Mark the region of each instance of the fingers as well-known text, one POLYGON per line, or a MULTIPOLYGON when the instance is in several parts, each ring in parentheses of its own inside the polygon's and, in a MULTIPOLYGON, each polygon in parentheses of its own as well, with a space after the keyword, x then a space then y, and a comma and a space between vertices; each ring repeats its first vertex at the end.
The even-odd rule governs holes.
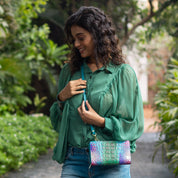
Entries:
POLYGON ((81 78, 77 80, 79 81, 78 82, 81 84, 86 85, 87 81, 86 80, 82 80, 81 78))
POLYGON ((83 115, 84 116, 87 111, 85 107, 85 102, 83 101, 81 105, 78 109, 82 116, 83 115))
POLYGON ((72 81, 77 85, 86 85, 87 81, 86 80, 82 80, 80 77, 80 79, 74 80, 72 81))
POLYGON ((86 106, 84 101, 83 101, 81 106, 82 112, 92 111, 93 110, 91 106, 88 101, 87 99, 86 104, 86 106), (87 110, 86 108, 87 106, 87 110))
POLYGON ((86 104, 86 105, 88 109, 89 110, 93 109, 92 108, 87 99, 86 104))
POLYGON ((81 112, 81 107, 82 106, 78 107, 78 111, 80 115, 82 111, 81 112))
POLYGON ((75 80, 69 81, 69 82, 65 88, 66 89, 64 89, 67 96, 67 98, 69 98, 73 96, 74 95, 80 94, 84 92, 83 89, 86 88, 86 80, 78 79, 79 80, 75 80))
POLYGON ((85 124, 89 124, 94 125, 101 127, 105 127, 105 118, 101 117, 100 115, 95 112, 95 111, 89 103, 90 102, 86 101, 86 104, 88 108, 88 111, 85 106, 85 102, 83 101, 80 107, 78 107, 78 111, 81 118, 85 124))
POLYGON ((82 104, 79 108, 78 106, 78 111, 81 118, 85 124, 87 123, 85 118, 84 115, 83 111, 82 110, 82 104))
POLYGON ((80 90, 86 88, 86 80, 82 80, 81 78, 77 80, 70 81, 70 85, 71 89, 76 90, 80 90))
POLYGON ((85 111, 85 104, 83 100, 81 107, 82 111, 85 111))
POLYGON ((87 112, 88 112, 85 106, 85 102, 83 101, 81 105, 78 109, 80 115, 82 119, 86 124, 87 122, 87 118, 86 120, 87 116, 87 112))
POLYGON ((76 90, 80 90, 86 88, 86 82, 87 84, 86 80, 82 80, 81 78, 75 81, 76 86, 75 84, 76 90))
POLYGON ((76 85, 76 90, 79 90, 87 88, 86 87, 86 85, 78 85, 77 87, 76 85))

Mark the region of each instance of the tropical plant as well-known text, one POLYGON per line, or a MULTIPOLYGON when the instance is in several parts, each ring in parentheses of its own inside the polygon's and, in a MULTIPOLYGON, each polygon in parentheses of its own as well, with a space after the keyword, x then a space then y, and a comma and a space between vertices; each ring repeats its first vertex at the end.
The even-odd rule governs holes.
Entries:
POLYGON ((44 11, 44 7, 47 1, 48 0, 30 0, 32 1, 24 0, 2 0, 0 3, 0 22, 2 22, 0 26, 0 106, 0 113, 10 112, 12 113, 17 112, 21 112, 22 108, 32 103, 31 99, 27 96, 27 92, 31 90, 35 90, 31 87, 31 81, 32 75, 38 76, 39 80, 46 75, 52 81, 51 84, 55 84, 54 74, 52 68, 56 65, 62 65, 64 60, 66 60, 66 55, 68 52, 66 45, 59 47, 51 40, 49 40, 48 36, 50 31, 48 25, 44 24, 39 27, 33 23, 33 20, 38 17, 38 14, 44 11))
POLYGON ((35 109, 36 107, 35 113, 38 113, 39 112, 41 108, 45 106, 45 102, 44 101, 48 98, 45 96, 41 98, 39 98, 39 94, 36 94, 34 100, 34 105, 36 106, 35 109))
POLYGON ((155 99, 156 109, 158 110, 159 114, 160 122, 155 123, 158 124, 162 129, 160 135, 160 139, 157 145, 157 150, 161 145, 166 151, 166 155, 169 160, 169 168, 173 170, 176 175, 178 175, 178 61, 174 59, 172 59, 169 65, 169 67, 166 74, 166 81, 160 86, 160 90, 157 95, 155 99))

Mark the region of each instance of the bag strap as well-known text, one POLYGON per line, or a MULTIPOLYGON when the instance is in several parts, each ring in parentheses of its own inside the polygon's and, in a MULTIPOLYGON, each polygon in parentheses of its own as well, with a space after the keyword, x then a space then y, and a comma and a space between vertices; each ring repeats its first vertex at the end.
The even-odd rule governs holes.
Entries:
MULTIPOLYGON (((88 110, 88 108, 86 104, 87 97, 86 96, 86 91, 87 90, 83 89, 84 91, 83 96, 86 110, 88 110)), ((95 140, 97 140, 96 133, 94 128, 91 124, 90 126, 91 130, 93 136, 95 140)), ((85 80, 84 73, 84 67, 82 63, 81 68, 82 81, 83 80, 85 80)))

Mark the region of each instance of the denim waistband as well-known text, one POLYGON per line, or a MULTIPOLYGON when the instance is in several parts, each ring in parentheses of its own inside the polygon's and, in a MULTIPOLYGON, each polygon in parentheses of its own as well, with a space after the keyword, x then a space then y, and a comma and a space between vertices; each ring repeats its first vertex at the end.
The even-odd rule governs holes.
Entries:
POLYGON ((71 151, 73 153, 82 153, 80 154, 88 153, 89 152, 89 148, 85 147, 86 148, 79 148, 71 146, 69 146, 68 149, 68 151, 71 151))

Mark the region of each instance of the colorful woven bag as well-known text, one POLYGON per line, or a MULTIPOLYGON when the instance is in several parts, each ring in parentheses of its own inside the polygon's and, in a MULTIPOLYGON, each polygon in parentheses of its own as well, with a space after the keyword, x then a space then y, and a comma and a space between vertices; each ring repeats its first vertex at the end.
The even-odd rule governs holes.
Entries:
MULTIPOLYGON (((130 141, 98 141, 95 131, 94 127, 91 124, 91 130, 92 134, 94 137, 95 141, 91 141, 89 146, 90 156, 91 166, 96 165, 107 165, 126 164, 131 164, 130 141)), ((84 80, 84 69, 82 64, 81 68, 82 80, 84 80)), ((84 102, 86 102, 86 97, 85 88, 83 94, 84 98, 84 102)), ((86 109, 88 109, 86 105, 85 104, 86 109)))

